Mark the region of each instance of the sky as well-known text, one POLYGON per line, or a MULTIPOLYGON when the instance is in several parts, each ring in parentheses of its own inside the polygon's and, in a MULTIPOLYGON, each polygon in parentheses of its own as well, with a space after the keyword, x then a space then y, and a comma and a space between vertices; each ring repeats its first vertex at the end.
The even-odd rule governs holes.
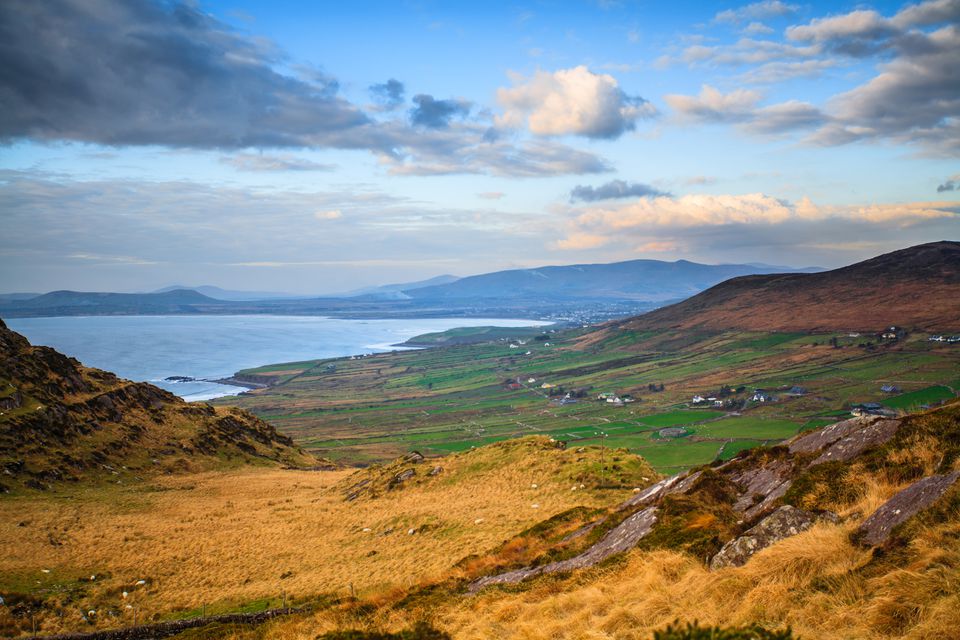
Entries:
POLYGON ((462 276, 511 268, 643 259, 835 267, 922 242, 960 237, 960 0, 919 2, 669 2, 617 0, 483 2, 315 2, 232 0, 161 2, 142 0, 5 0, 0 5, 0 291, 147 291, 173 284, 320 294, 452 274, 462 276))

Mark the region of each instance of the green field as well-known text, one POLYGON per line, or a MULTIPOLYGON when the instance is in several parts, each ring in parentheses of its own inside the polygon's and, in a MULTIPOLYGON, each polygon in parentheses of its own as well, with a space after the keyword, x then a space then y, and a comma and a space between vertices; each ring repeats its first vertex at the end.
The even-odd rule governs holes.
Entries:
MULTIPOLYGON (((748 447, 779 442, 801 431, 846 418, 853 403, 882 402, 890 408, 904 409, 953 397, 960 374, 960 349, 932 349, 923 337, 867 349, 851 344, 836 349, 829 345, 830 334, 696 333, 621 331, 611 327, 598 336, 584 330, 549 334, 549 340, 526 339, 521 348, 511 349, 500 329, 490 332, 489 341, 370 356, 278 364, 239 373, 272 378, 273 387, 216 402, 239 405, 265 418, 316 454, 352 464, 382 462, 413 449, 437 456, 500 440, 534 434, 546 435, 574 446, 601 444, 628 449, 644 455, 659 471, 670 472, 720 457, 725 459, 748 447), (745 389, 723 397, 737 405, 710 410, 688 406, 693 395, 717 395, 721 386, 745 389), (638 402, 619 406, 596 400, 598 393, 632 394, 638 402), (776 402, 761 404, 748 401, 756 387, 778 396, 776 402), (658 429, 682 426, 690 431, 685 438, 658 438, 658 429), (879 386, 893 382, 906 390, 900 397, 884 397, 879 386), (808 394, 794 397, 785 392, 794 385, 806 387, 808 394), (572 404, 558 402, 568 390, 578 396, 572 404), (519 379, 519 388, 507 387, 519 379)), ((474 329, 429 336, 437 345, 461 338, 475 339, 487 329, 474 329)))
POLYGON ((938 385, 929 387, 912 392, 903 394, 884 400, 882 404, 890 408, 902 410, 906 411, 915 410, 922 406, 953 398, 955 395, 952 389, 945 386, 938 385))

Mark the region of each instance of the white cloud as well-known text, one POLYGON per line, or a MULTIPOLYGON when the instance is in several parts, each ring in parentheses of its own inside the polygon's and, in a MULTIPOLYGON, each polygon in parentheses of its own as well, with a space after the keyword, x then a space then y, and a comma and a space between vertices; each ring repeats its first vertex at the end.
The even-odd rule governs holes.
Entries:
POLYGON ((538 71, 530 78, 512 73, 513 87, 498 89, 497 98, 505 112, 496 119, 498 126, 506 128, 519 128, 526 125, 533 134, 544 136, 578 135, 593 138, 615 138, 634 128, 637 120, 656 116, 656 108, 643 98, 627 96, 613 77, 607 74, 594 74, 585 65, 553 72, 538 71))
POLYGON ((759 20, 790 15, 794 14, 798 7, 778 0, 762 0, 762 1, 749 4, 739 8, 721 11, 715 16, 714 21, 722 23, 738 23, 750 20, 759 20))
POLYGON ((775 30, 760 22, 752 22, 742 29, 744 33, 752 35, 768 35, 774 33, 775 30))
POLYGON ((343 216, 342 212, 338 209, 334 209, 332 210, 326 210, 318 211, 314 213, 314 217, 318 220, 336 220, 342 218, 343 216))
POLYGON ((665 100, 675 111, 681 121, 696 123, 733 123, 746 132, 761 135, 777 135, 797 129, 813 127, 822 124, 825 120, 824 114, 812 104, 798 101, 789 101, 759 108, 757 104, 762 97, 759 92, 745 89, 738 89, 726 94, 708 85, 703 85, 699 96, 673 95, 665 95, 665 100))
POLYGON ((691 96, 676 94, 665 95, 664 99, 677 113, 684 120, 696 122, 739 122, 751 118, 757 104, 762 97, 759 92, 745 89, 738 89, 725 94, 710 85, 703 85, 699 96, 691 96))

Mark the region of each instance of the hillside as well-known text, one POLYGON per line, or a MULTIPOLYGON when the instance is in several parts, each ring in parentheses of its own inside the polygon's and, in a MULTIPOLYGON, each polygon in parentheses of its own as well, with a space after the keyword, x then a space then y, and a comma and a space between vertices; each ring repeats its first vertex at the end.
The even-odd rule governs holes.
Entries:
POLYGON ((948 332, 960 329, 960 242, 943 241, 911 247, 838 269, 819 273, 756 275, 733 278, 679 303, 643 315, 619 324, 624 329, 685 329, 777 331, 836 331, 843 330, 876 331, 894 325, 914 329, 948 332))
POLYGON ((119 314, 171 314, 196 313, 213 309, 222 309, 230 305, 230 302, 215 299, 193 290, 180 289, 163 292, 142 294, 60 291, 55 291, 27 299, 0 301, 0 315, 7 317, 74 315, 89 313, 100 315, 119 314))
MULTIPOLYGON (((572 510, 587 515, 628 498, 635 486, 645 487, 660 478, 640 458, 618 451, 618 487, 600 487, 597 449, 565 450, 541 436, 468 451, 438 460, 411 454, 384 466, 326 471, 247 466, 220 471, 158 476, 137 486, 109 484, 90 492, 87 483, 70 485, 60 492, 37 492, 0 498, 0 548, 18 550, 0 557, 0 637, 29 634, 34 616, 38 632, 83 631, 132 625, 134 613, 123 605, 138 606, 140 621, 196 617, 205 608, 208 614, 260 610, 282 604, 326 606, 388 592, 397 586, 431 582, 463 558, 494 548, 545 519, 572 510)), ((518 553, 517 560, 529 559, 532 550, 518 553)))
POLYGON ((674 262, 651 260, 633 260, 607 264, 585 264, 509 270, 462 278, 452 283, 427 287, 406 289, 403 293, 417 300, 450 301, 493 298, 502 299, 528 298, 539 299, 567 299, 571 298, 661 301, 687 297, 728 278, 747 274, 770 273, 778 269, 761 265, 707 265, 681 260, 674 262))
POLYGON ((148 474, 230 466, 250 462, 314 465, 317 461, 295 448, 292 441, 263 421, 240 409, 216 409, 206 404, 188 403, 152 385, 121 380, 109 372, 88 368, 48 347, 35 347, 0 321, 0 468, 0 492, 18 491, 25 488, 41 490, 64 482, 95 479, 126 482, 148 474))

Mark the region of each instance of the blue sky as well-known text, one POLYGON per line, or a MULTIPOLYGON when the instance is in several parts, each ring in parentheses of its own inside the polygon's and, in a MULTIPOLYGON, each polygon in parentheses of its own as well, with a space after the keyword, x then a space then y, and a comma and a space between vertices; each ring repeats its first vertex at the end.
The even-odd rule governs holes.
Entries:
POLYGON ((2 290, 147 290, 173 283, 323 293, 450 273, 464 275, 506 268, 644 258, 837 266, 916 243, 957 238, 960 227, 960 0, 899 3, 516 2, 506 3, 361 2, 345 3, 221 1, 189 3, 105 0, 8 1, 0 10, 0 220, 2 290))

